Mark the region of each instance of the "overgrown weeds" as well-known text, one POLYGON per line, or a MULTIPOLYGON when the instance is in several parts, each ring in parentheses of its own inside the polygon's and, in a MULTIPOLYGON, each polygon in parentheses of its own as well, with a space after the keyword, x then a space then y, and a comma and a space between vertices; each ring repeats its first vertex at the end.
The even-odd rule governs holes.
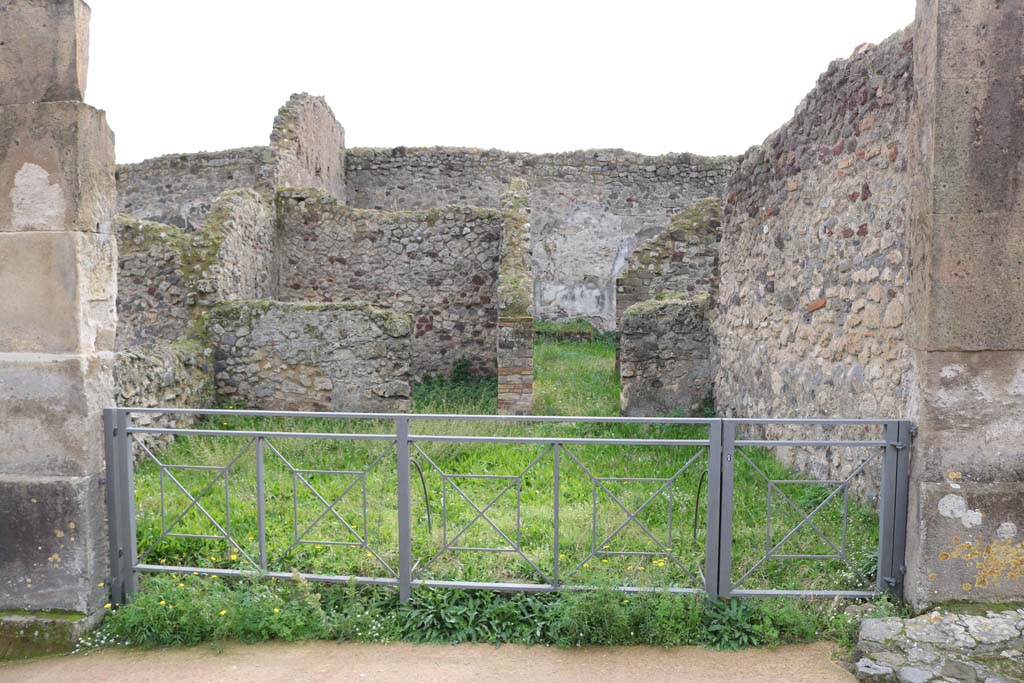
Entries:
MULTIPOLYGON (((394 590, 353 585, 315 585, 300 579, 289 581, 256 578, 228 579, 166 574, 144 577, 140 590, 130 604, 114 609, 98 634, 93 634, 80 649, 89 649, 89 643, 113 643, 144 647, 192 645, 208 641, 237 640, 244 642, 313 639, 371 642, 543 644, 563 647, 637 645, 673 646, 698 645, 718 649, 761 647, 829 639, 851 648, 855 641, 857 619, 843 611, 846 603, 776 599, 710 601, 701 595, 652 592, 629 594, 609 590, 538 594, 423 589, 415 591, 409 604, 401 605, 394 590)), ((898 607, 880 598, 868 612, 875 617, 900 613, 898 607)))

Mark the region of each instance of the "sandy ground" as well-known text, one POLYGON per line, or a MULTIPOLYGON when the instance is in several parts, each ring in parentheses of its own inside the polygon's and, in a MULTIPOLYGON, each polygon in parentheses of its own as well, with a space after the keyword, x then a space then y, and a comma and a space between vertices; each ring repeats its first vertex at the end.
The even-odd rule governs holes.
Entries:
POLYGON ((643 683, 677 682, 720 683, 850 683, 856 679, 831 660, 832 646, 826 643, 726 653, 690 647, 667 649, 641 647, 565 650, 543 647, 469 645, 449 646, 417 646, 406 644, 338 644, 323 642, 305 642, 292 644, 274 643, 249 646, 231 643, 219 652, 211 647, 147 651, 115 650, 0 665, 0 680, 4 683, 54 683, 68 681, 113 681, 186 683, 212 681, 239 681, 243 683, 278 681, 293 683, 329 681, 361 683, 413 682, 418 683, 462 682, 503 683, 554 681, 560 683, 625 681, 643 683))

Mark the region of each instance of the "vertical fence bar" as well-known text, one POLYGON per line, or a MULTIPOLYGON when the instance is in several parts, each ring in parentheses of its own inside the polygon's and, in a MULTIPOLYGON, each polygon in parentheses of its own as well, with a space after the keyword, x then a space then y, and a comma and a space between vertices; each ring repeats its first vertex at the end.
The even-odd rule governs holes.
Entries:
POLYGON ((400 600, 407 603, 411 596, 411 504, 409 432, 409 417, 396 417, 397 476, 399 551, 399 578, 400 600))
POLYGON ((266 522, 265 507, 265 481, 264 458, 264 444, 263 437, 257 436, 255 444, 256 486, 258 529, 259 563, 261 571, 267 572, 266 522))
POLYGON ((121 409, 114 413, 114 427, 116 431, 114 446, 115 469, 117 470, 118 484, 117 524, 121 543, 119 551, 119 573, 123 588, 123 602, 127 602, 137 590, 137 577, 134 569, 137 563, 137 544, 135 511, 134 466, 130 435, 128 431, 130 424, 128 411, 121 409))
POLYGON ((910 463, 913 428, 911 423, 907 421, 900 421, 898 431, 896 489, 894 505, 893 543, 892 558, 893 576, 895 582, 892 588, 894 594, 898 597, 902 597, 905 572, 905 556, 907 535, 910 463))
POLYGON ((737 422, 731 419, 724 419, 722 426, 722 463, 719 525, 720 529, 719 541, 718 596, 728 598, 731 594, 731 576, 732 544, 734 463, 737 422))
POLYGON ((123 494, 116 457, 117 450, 115 442, 116 436, 115 417, 116 409, 106 408, 103 413, 104 435, 104 445, 106 468, 105 480, 108 526, 109 552, 109 574, 110 602, 117 604, 124 603, 124 580, 122 572, 121 559, 125 546, 123 542, 123 530, 121 529, 120 506, 123 494))
POLYGON ((708 468, 706 502, 706 522, 704 590, 711 599, 717 599, 719 586, 719 567, 720 515, 722 464, 722 442, 723 420, 712 420, 709 427, 708 468))
POLYGON ((553 556, 553 586, 557 589, 560 585, 559 573, 560 547, 559 541, 560 513, 560 444, 555 443, 553 453, 553 556))
POLYGON ((893 578, 893 548, 895 524, 896 485, 898 464, 897 446, 899 441, 899 422, 886 422, 884 437, 886 442, 880 486, 879 513, 880 526, 876 589, 880 594, 891 590, 893 578))

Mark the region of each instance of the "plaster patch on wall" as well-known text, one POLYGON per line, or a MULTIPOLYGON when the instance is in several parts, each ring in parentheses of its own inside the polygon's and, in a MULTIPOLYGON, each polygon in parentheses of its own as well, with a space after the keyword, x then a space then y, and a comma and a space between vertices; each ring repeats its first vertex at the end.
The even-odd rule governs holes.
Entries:
POLYGON ((65 213, 65 201, 60 184, 50 184, 50 175, 43 167, 27 161, 15 175, 14 183, 11 193, 14 228, 21 230, 62 230, 65 213))
POLYGON ((964 367, 960 365, 950 365, 942 368, 940 375, 942 379, 953 379, 961 375, 964 371, 964 367))
POLYGON ((968 509, 967 503, 963 497, 955 494, 948 494, 941 499, 938 504, 938 511, 943 516, 952 519, 959 519, 965 528, 972 528, 981 524, 983 515, 980 511, 968 509))
POLYGON ((1008 389, 1008 393, 1013 396, 1024 396, 1024 369, 1020 369, 1016 374, 1010 384, 1008 389))

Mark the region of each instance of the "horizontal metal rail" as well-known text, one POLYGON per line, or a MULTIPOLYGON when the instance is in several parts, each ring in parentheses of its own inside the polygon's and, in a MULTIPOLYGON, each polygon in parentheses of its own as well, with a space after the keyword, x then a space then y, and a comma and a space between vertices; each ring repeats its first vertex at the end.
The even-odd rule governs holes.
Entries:
POLYGON ((672 565, 684 581, 662 585, 616 585, 623 592, 705 593, 715 596, 870 597, 883 590, 899 590, 905 540, 907 458, 911 431, 909 423, 892 420, 787 418, 637 418, 590 416, 518 416, 154 408, 116 408, 105 411, 111 532, 112 600, 122 603, 135 589, 136 573, 168 573, 231 577, 258 575, 285 580, 297 577, 312 581, 396 587, 405 601, 413 588, 483 589, 510 592, 587 591, 599 588, 580 581, 579 573, 590 563, 632 558, 672 565), (864 576, 846 555, 850 481, 874 460, 882 462, 877 585, 863 590, 752 588, 742 585, 763 563, 777 561, 833 561, 846 563, 852 576, 864 576), (555 434, 538 436, 414 433, 409 426, 419 420, 437 422, 481 422, 501 424, 707 426, 708 438, 588 437, 555 434), (732 575, 732 531, 735 466, 743 458, 768 485, 765 554, 738 578, 732 575), (798 448, 803 449, 862 449, 870 455, 848 476, 817 479, 771 478, 748 458, 744 449, 798 448), (132 415, 388 421, 391 427, 368 432, 262 430, 245 424, 242 429, 187 428, 132 425, 132 415), (553 473, 551 512, 554 530, 548 558, 539 565, 524 550, 521 499, 524 481, 541 463, 553 473), (512 473, 450 471, 426 444, 539 446, 539 453, 523 470, 512 473), (512 553, 539 580, 535 582, 447 580, 433 576, 431 566, 443 553, 512 553), (583 457, 587 446, 683 449, 674 475, 650 476, 627 469, 626 476, 598 472, 583 457), (364 550, 383 576, 281 571, 280 564, 292 549, 314 545, 364 550), (189 538, 223 541, 248 563, 242 568, 171 566, 145 561, 162 539, 189 538), (580 474, 590 492, 590 548, 565 561, 559 541, 566 513, 559 506, 565 466, 580 474), (235 456, 223 466, 168 463, 147 447, 145 437, 245 438, 235 456), (140 559, 137 545, 133 447, 148 457, 160 472, 160 536, 140 559), (388 463, 388 469, 373 476, 396 477, 398 548, 375 549, 368 536, 367 478, 379 463, 388 463), (295 439, 381 443, 369 465, 302 468, 280 443, 295 439), (419 470, 425 500, 429 492, 423 470, 439 480, 441 546, 415 558, 411 501, 418 491, 410 472, 419 470), (231 487, 240 475, 231 468, 243 461, 255 462, 258 553, 236 540, 231 487), (267 500, 270 495, 266 479, 269 466, 290 479, 291 536, 281 557, 268 557, 267 500), (691 566, 692 554, 679 555, 673 535, 673 514, 692 516, 695 542, 701 502, 706 503, 704 559, 691 566), (779 428, 879 427, 882 433, 857 440, 846 429, 834 438, 778 438, 779 428), (707 497, 687 507, 678 501, 681 474, 703 470, 699 481, 707 481, 707 497), (812 508, 803 509, 780 487, 815 483, 832 491, 812 508), (842 504, 842 527, 833 540, 819 528, 814 517, 833 502, 842 504), (773 536, 772 501, 801 520, 777 542, 773 536), (189 512, 210 521, 211 533, 175 530, 189 512), (188 506, 171 521, 166 516, 165 477, 172 494, 184 498, 188 506), (502 497, 514 506, 514 528, 505 530, 493 515, 502 497), (802 531, 822 541, 820 550, 783 547, 802 531), (210 476, 197 494, 176 473, 183 471, 210 476), (599 533, 599 499, 620 519, 599 533), (484 496, 465 487, 471 482, 499 482, 500 492, 484 496), (667 511, 668 544, 654 531, 649 519, 667 511), (453 504, 463 505, 468 515, 449 533, 453 504), (649 486, 638 500, 622 497, 621 488, 649 486), (331 494, 324 493, 319 482, 333 478, 345 481, 331 494), (313 505, 312 516, 300 523, 300 496, 313 505), (465 535, 472 528, 491 534, 485 543, 465 535), (769 435, 746 438, 738 432, 746 426, 769 435), (637 549, 617 545, 636 542, 636 535, 650 547, 637 549), (223 511, 218 515, 208 501, 216 494, 223 511), (336 537, 319 539, 329 521, 336 537), (341 506, 345 496, 362 499, 341 506))

